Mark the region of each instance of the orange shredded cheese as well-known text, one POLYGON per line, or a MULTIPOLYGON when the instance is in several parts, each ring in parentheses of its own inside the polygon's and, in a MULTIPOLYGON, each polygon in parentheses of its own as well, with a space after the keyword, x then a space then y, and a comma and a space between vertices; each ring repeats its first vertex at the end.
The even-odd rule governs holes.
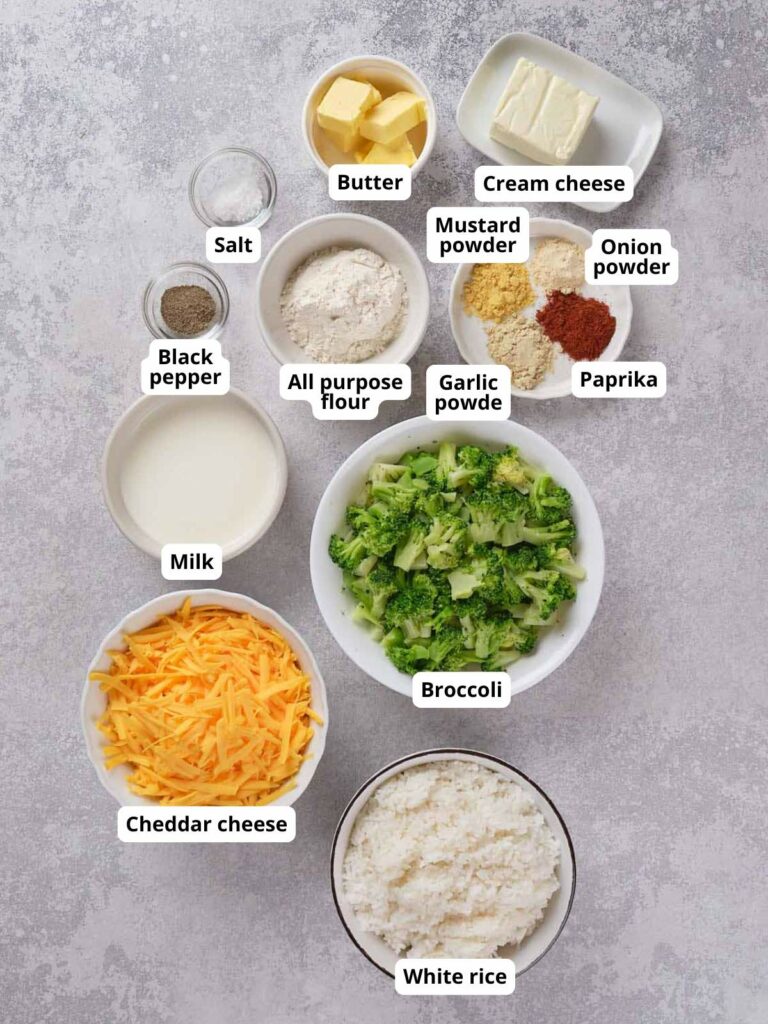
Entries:
POLYGON ((113 661, 108 672, 91 672, 91 677, 107 695, 107 708, 97 725, 108 741, 103 750, 107 769, 123 764, 132 768, 128 780, 132 792, 164 805, 256 805, 268 803, 295 787, 294 780, 313 734, 312 722, 322 724, 322 719, 311 707, 311 685, 290 645, 278 632, 250 615, 210 605, 192 608, 189 598, 178 611, 125 638, 126 649, 108 652, 113 661))

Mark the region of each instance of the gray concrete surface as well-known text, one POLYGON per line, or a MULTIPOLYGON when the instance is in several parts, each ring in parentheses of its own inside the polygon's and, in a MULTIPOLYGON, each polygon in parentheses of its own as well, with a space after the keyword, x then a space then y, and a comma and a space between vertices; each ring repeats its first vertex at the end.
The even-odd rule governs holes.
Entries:
POLYGON ((763 945, 768 926, 765 881, 764 511, 765 507, 766 139, 765 3, 567 2, 333 2, 5 0, 0 8, 2 245, 2 496, 6 586, 2 608, 2 931, 0 1016, 11 1024, 345 1024, 349 1022, 483 1022, 760 1024, 768 1017, 763 945), (285 437, 292 471, 286 504, 268 539, 226 567, 222 586, 254 595, 284 613, 307 637, 326 672, 333 715, 329 747, 312 786, 297 806, 300 836, 290 847, 123 846, 115 839, 115 808, 86 761, 77 719, 84 670, 102 636, 129 609, 167 589, 155 564, 120 536, 102 504, 97 466, 110 425, 138 393, 138 371, 148 341, 139 310, 147 277, 173 259, 203 256, 203 233, 186 200, 186 178, 201 155, 222 144, 252 144, 273 160, 281 192, 264 246, 308 216, 332 210, 324 182, 303 151, 298 115, 310 80, 333 61, 363 51, 395 55, 416 68, 434 90, 440 121, 437 148, 409 203, 372 207, 424 251, 423 216, 428 206, 469 203, 477 158, 454 127, 455 103, 482 53, 502 32, 538 32, 593 59, 657 99, 667 120, 661 146, 631 205, 604 218, 570 207, 537 208, 587 225, 667 227, 680 251, 681 279, 676 288, 635 289, 636 314, 626 357, 666 362, 670 389, 664 401, 514 403, 513 415, 560 446, 584 474, 602 513, 609 567, 601 606, 589 635, 565 665, 502 713, 419 712, 357 671, 327 633, 313 599, 307 570, 309 529, 320 494, 343 457, 376 429, 422 410, 424 367, 457 358, 446 313, 451 267, 429 267, 434 315, 415 365, 416 393, 406 408, 387 404, 377 424, 316 425, 307 406, 280 402, 275 365, 258 339, 252 312, 256 267, 224 267, 233 309, 225 339, 236 383, 268 406, 285 437), (353 949, 335 916, 327 881, 331 835, 347 798, 370 773, 398 755, 438 744, 465 744, 508 758, 546 787, 571 827, 580 876, 572 917, 558 944, 507 1000, 405 999, 353 949))

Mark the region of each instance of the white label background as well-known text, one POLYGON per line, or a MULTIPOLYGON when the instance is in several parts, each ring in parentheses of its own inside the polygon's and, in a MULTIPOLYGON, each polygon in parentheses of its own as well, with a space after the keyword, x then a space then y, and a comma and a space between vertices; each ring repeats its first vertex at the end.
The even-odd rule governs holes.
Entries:
POLYGON ((618 165, 611 166, 525 167, 516 166, 502 167, 490 165, 478 167, 475 172, 475 197, 480 202, 542 202, 597 201, 626 202, 634 197, 634 173, 630 167, 618 165), (624 184, 623 190, 598 190, 580 188, 566 191, 556 191, 555 186, 557 181, 568 177, 580 180, 588 178, 593 180, 620 179, 624 184), (486 188, 483 182, 488 176, 500 181, 526 181, 543 180, 547 182, 547 191, 514 191, 503 188, 497 191, 486 188))
POLYGON ((296 815, 293 807, 218 807, 198 806, 180 807, 136 806, 122 806, 117 813, 118 837, 124 843, 288 843, 296 837, 296 815), (198 821, 210 820, 211 824, 206 832, 132 832, 128 830, 128 820, 135 816, 166 821, 174 817, 181 819, 185 816, 198 821), (225 821, 230 817, 242 821, 284 821, 288 824, 285 832, 240 832, 232 833, 219 831, 218 822, 225 821))
POLYGON ((507 672, 492 672, 478 671, 476 672, 419 672, 414 675, 412 697, 414 705, 420 708, 505 708, 511 703, 511 679, 507 672), (489 685, 496 680, 501 683, 501 696, 447 696, 443 695, 428 697, 422 695, 422 684, 427 681, 437 685, 455 687, 489 685))
POLYGON ((641 362, 619 361, 610 362, 591 361, 573 363, 571 373, 572 394, 579 398, 661 398, 666 394, 667 386, 666 365, 660 362, 641 362), (594 375, 611 376, 618 376, 623 373, 628 373, 634 370, 646 374, 654 374, 658 381, 656 387, 637 387, 628 385, 612 386, 608 391, 605 385, 598 386, 593 383, 581 384, 581 373, 588 371, 594 375))
POLYGON ((515 966, 513 961, 500 958, 468 959, 398 959, 395 969, 395 989, 399 995, 470 995, 501 996, 513 993, 515 988, 515 966), (460 983, 408 983, 405 979, 405 971, 417 970, 421 968, 435 971, 461 972, 464 980, 460 983), (506 972, 506 981, 501 984, 495 983, 491 984, 477 981, 473 982, 469 980, 472 971, 482 969, 487 973, 506 972))
POLYGON ((462 366, 445 364, 433 364, 426 369, 426 416, 434 421, 456 421, 507 420, 511 414, 511 372, 509 367, 500 365, 496 366, 483 364, 462 366), (464 398, 471 399, 481 398, 487 393, 492 399, 501 399, 501 409, 480 410, 476 408, 436 411, 437 398, 458 399, 460 403, 464 398), (441 385, 441 380, 445 375, 450 376, 451 380, 466 380, 481 375, 491 378, 497 382, 497 389, 488 391, 448 390, 441 385))
POLYGON ((223 569, 223 559, 221 546, 213 543, 170 543, 163 545, 161 551, 161 574, 165 580, 216 580, 221 577, 223 569), (187 555, 188 559, 192 556, 209 556, 213 563, 212 569, 189 569, 172 567, 172 556, 181 557, 187 555))
MULTIPOLYGON (((410 366, 403 364, 325 364, 310 363, 306 364, 284 364, 279 368, 279 396, 286 401, 306 401, 310 403, 314 417, 322 421, 371 420, 377 416, 382 401, 402 401, 410 398, 412 378, 410 366), (330 379, 339 377, 366 379, 377 378, 402 381, 402 386, 398 391, 391 388, 384 390, 364 390, 360 395, 369 399, 365 409, 323 409, 321 387, 323 378, 330 379), (291 378, 295 375, 302 377, 308 374, 312 379, 312 389, 289 389, 291 378)), ((358 398, 356 391, 350 388, 341 390, 327 389, 329 394, 358 398)))
POLYGON ((524 263, 529 257, 529 212, 523 207, 433 207, 427 212, 426 227, 426 246, 427 258, 433 263, 524 263), (513 234, 509 232, 459 232, 445 233, 438 231, 437 218, 449 218, 460 219, 509 220, 520 217, 520 232, 513 234), (450 252, 444 255, 440 251, 441 239, 472 242, 499 239, 516 242, 512 252, 450 252))
POLYGON ((588 284, 599 285, 660 286, 676 284, 678 280, 679 268, 678 250, 672 246, 670 233, 665 229, 598 229, 593 233, 592 244, 585 252, 585 278, 588 284), (602 272, 597 279, 595 275, 595 264, 635 264, 645 259, 650 263, 668 263, 670 267, 663 273, 655 274, 632 272, 602 272), (662 253, 648 254, 637 254, 603 253, 602 248, 603 239, 617 243, 629 243, 633 241, 640 243, 660 243, 662 253))
POLYGON ((258 262, 261 255, 261 236, 258 228, 245 226, 223 227, 215 226, 208 229, 206 233, 206 258, 213 263, 250 264, 258 262), (228 241, 237 241, 241 238, 250 240, 252 252, 248 253, 240 253, 216 252, 215 244, 218 237, 228 241))
POLYGON ((330 198, 337 201, 396 201, 410 198, 412 190, 412 175, 411 168, 404 165, 342 165, 332 165, 329 171, 328 181, 330 198), (367 187, 353 190, 352 188, 341 189, 338 182, 341 174, 359 181, 378 175, 383 178, 394 179, 402 178, 402 181, 397 188, 389 189, 381 187, 367 187))
POLYGON ((156 339, 150 343, 148 356, 142 359, 140 373, 141 390, 145 394, 183 396, 215 395, 220 396, 228 393, 230 389, 230 364, 228 359, 223 356, 221 344, 217 339, 211 338, 205 339, 156 339), (175 380, 173 384, 153 383, 152 374, 179 374, 218 375, 218 381, 214 383, 197 382, 182 388, 175 380), (190 356, 196 354, 202 356, 210 352, 212 363, 202 365, 169 363, 160 364, 160 352, 175 349, 180 353, 190 356))

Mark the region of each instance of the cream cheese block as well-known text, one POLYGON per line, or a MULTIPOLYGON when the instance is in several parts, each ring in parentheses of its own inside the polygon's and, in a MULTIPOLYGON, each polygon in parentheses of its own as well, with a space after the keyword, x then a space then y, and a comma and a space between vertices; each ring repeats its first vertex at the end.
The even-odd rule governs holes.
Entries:
POLYGON ((572 158, 590 122, 599 100, 546 69, 524 58, 519 58, 496 108, 490 130, 491 138, 538 162, 548 164, 565 164, 572 158))

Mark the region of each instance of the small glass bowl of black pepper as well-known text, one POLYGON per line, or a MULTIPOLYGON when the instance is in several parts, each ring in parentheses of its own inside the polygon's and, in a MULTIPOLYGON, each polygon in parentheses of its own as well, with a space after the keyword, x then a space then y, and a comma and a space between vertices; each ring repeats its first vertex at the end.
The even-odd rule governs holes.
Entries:
POLYGON ((229 313, 229 296, 223 280, 211 268, 192 262, 177 262, 168 267, 150 281, 145 289, 143 301, 144 320, 151 333, 157 338, 175 339, 194 338, 208 338, 218 335, 224 327, 229 313))

